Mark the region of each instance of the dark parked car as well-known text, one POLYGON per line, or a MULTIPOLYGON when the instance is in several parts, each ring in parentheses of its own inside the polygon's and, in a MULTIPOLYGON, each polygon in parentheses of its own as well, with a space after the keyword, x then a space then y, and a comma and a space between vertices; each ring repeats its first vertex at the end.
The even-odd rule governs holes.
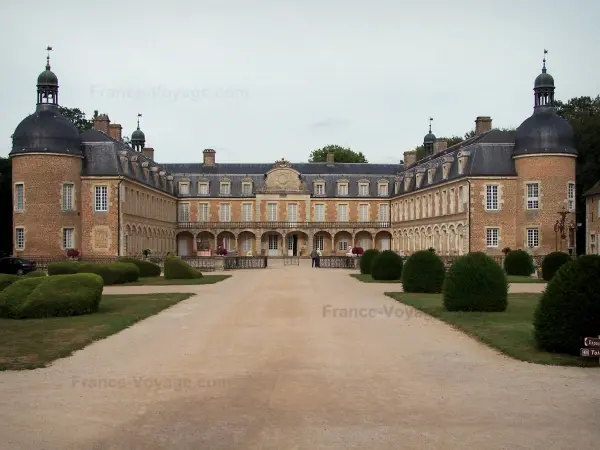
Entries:
POLYGON ((16 257, 7 257, 3 258, 0 258, 0 273, 7 274, 11 274, 22 275, 36 270, 36 263, 31 261, 16 257))

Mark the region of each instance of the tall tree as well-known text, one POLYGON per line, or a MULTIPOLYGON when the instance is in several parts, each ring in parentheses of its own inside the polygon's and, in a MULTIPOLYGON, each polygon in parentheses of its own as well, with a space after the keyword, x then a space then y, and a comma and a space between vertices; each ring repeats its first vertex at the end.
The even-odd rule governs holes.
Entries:
POLYGON ((12 252, 12 244, 13 240, 12 227, 12 212, 13 208, 12 189, 12 177, 11 162, 10 158, 0 157, 0 242, 0 254, 4 253, 9 254, 12 252))
POLYGON ((86 118, 85 113, 78 108, 71 108, 59 106, 59 112, 73 122, 80 132, 82 132, 88 129, 92 128, 92 121, 86 118))
POLYGON ((368 161, 362 152, 355 152, 349 148, 336 145, 327 145, 327 146, 312 151, 309 158, 309 162, 327 162, 327 154, 331 152, 333 153, 335 162, 344 163, 367 163, 368 161))

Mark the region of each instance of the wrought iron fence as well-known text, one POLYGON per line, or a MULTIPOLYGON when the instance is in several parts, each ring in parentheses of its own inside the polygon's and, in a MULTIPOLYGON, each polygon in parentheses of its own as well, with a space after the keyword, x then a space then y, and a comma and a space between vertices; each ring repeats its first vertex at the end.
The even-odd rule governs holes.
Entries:
POLYGON ((268 258, 265 256, 254 256, 250 257, 242 256, 238 256, 234 257, 224 257, 224 269, 241 269, 262 268, 266 268, 268 264, 268 258))
POLYGON ((319 258, 320 268, 341 268, 356 269, 359 265, 360 257, 334 256, 323 256, 319 258))
POLYGON ((284 259, 284 266, 291 265, 295 265, 299 266, 300 258, 299 256, 285 256, 284 259))

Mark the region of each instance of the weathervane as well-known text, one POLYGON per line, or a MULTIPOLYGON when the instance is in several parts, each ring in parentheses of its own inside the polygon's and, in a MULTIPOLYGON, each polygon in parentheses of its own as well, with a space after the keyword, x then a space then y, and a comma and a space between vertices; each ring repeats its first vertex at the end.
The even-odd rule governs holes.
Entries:
POLYGON ((431 122, 432 124, 433 119, 431 116, 429 119, 429 133, 433 132, 432 131, 431 126, 431 122))
POLYGON ((53 48, 51 46, 47 46, 46 51, 47 49, 48 54, 47 55, 47 63, 46 70, 50 70, 50 51, 53 51, 53 48))
POLYGON ((139 118, 143 116, 142 115, 141 113, 138 113, 137 126, 138 131, 140 129, 140 125, 139 121, 140 122, 139 118))
POLYGON ((546 55, 548 52, 548 50, 544 49, 543 67, 543 72, 546 72, 546 55))

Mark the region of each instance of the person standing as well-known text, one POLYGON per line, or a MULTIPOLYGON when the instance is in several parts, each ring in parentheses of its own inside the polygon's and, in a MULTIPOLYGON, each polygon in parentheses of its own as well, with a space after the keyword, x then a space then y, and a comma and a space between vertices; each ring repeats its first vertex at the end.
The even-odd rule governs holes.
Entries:
POLYGON ((316 249, 313 249, 311 253, 312 261, 312 267, 318 267, 318 254, 316 249))

